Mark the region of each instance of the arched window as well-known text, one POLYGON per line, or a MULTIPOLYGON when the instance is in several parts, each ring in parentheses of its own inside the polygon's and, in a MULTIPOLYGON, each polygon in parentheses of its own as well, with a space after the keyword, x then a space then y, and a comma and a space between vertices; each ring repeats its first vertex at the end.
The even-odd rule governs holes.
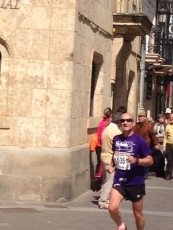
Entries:
POLYGON ((1 75, 1 70, 2 58, 1 51, 0 53, 0 77, 1 75))
POLYGON ((100 94, 100 92, 101 84, 97 83, 101 81, 101 69, 103 61, 103 56, 101 54, 94 52, 93 56, 92 65, 91 76, 90 93, 90 99, 89 116, 92 117, 96 114, 94 113, 97 109, 97 105, 99 100, 100 94))
MULTIPOLYGON (((0 109, 1 107, 0 114, 1 116, 5 116, 7 115, 8 107, 7 109, 8 102, 7 97, 8 99, 8 89, 7 91, 9 77, 10 71, 10 50, 8 45, 1 37, 0 39, 0 85, 1 89, 0 100, 0 109)), ((4 139, 3 141, 5 141, 5 136, 4 139)), ((8 128, 10 127, 6 127, 4 128, 8 128)))
POLYGON ((94 106, 94 97, 97 81, 98 75, 96 75, 96 64, 93 60, 92 65, 91 80, 91 84, 90 99, 90 111, 89 116, 91 117, 93 116, 94 106))

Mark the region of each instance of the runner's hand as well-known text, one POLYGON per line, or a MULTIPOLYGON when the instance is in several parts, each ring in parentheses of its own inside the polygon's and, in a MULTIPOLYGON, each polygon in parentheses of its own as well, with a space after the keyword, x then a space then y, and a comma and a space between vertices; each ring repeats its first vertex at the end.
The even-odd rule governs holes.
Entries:
POLYGON ((107 170, 108 173, 111 174, 114 172, 115 169, 116 168, 110 165, 107 170))
POLYGON ((128 162, 130 162, 132 164, 136 164, 136 160, 137 160, 134 156, 130 156, 127 158, 128 162))

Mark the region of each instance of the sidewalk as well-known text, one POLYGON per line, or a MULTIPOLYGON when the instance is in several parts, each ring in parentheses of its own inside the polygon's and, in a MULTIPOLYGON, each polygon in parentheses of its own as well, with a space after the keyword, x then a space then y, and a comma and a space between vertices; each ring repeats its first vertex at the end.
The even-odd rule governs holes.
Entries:
MULTIPOLYGON (((24 230, 49 230, 47 229, 56 230, 89 230, 93 229, 98 230, 110 229, 115 230, 116 226, 111 219, 107 210, 99 209, 97 206, 97 200, 99 197, 99 193, 89 191, 71 202, 59 203, 44 203, 36 204, 28 202, 0 202, 0 230, 24 230)), ((146 230, 172 230, 173 226, 173 180, 167 181, 161 178, 151 177, 146 182, 146 190, 147 194, 145 197, 144 209, 146 220, 146 230)), ((133 215, 131 208, 131 202, 127 201, 123 201, 121 207, 122 216, 128 227, 128 230, 136 230, 133 215)))

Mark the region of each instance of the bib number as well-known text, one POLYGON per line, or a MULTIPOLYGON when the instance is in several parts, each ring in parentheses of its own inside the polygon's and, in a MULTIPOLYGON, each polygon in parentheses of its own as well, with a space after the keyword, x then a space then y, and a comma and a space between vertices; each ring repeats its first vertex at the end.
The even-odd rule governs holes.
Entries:
POLYGON ((119 152, 115 152, 114 155, 114 161, 116 165, 116 168, 123 170, 130 170, 130 164, 127 159, 128 157, 129 155, 130 157, 130 153, 119 152))

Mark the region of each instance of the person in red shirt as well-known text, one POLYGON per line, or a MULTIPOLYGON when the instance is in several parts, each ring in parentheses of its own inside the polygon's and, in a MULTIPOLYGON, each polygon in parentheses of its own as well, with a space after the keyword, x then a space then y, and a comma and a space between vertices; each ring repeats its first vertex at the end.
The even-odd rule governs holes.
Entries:
POLYGON ((100 181, 102 177, 102 172, 101 155, 101 143, 102 145, 101 141, 102 133, 106 126, 110 123, 112 114, 112 112, 111 108, 107 107, 108 108, 105 108, 103 115, 103 117, 99 124, 97 129, 97 133, 98 141, 96 149, 97 161, 96 169, 95 174, 95 180, 97 185, 96 186, 96 190, 100 190, 101 186, 101 181, 100 181))
POLYGON ((98 142, 97 146, 100 147, 101 147, 101 139, 102 133, 104 129, 110 121, 111 119, 112 112, 111 107, 110 109, 109 107, 105 109, 104 112, 103 118, 100 122, 97 129, 98 142))

